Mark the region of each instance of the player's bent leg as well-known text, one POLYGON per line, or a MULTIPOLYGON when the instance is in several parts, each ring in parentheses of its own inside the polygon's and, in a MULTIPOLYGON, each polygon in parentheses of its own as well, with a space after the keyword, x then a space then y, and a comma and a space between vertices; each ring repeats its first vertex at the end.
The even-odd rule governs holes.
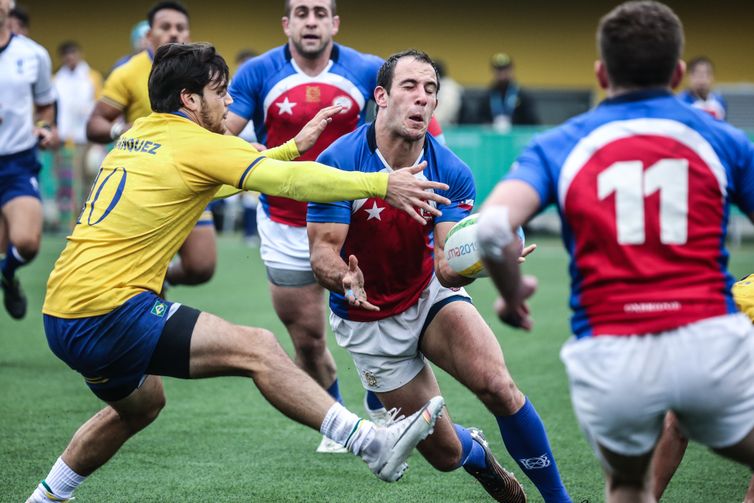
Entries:
POLYGON ((165 404, 165 397, 160 377, 147 376, 140 387, 124 398, 113 402, 93 416, 77 430, 63 453, 45 479, 41 482, 26 503, 47 503, 51 501, 68 501, 76 487, 83 482, 85 478, 111 459, 127 440, 153 422, 157 417, 165 404))
POLYGON ((599 444, 600 453, 606 468, 606 490, 608 503, 653 503, 657 501, 652 493, 649 469, 652 458, 653 451, 637 456, 627 456, 613 452, 599 444))
POLYGON ((208 282, 214 274, 217 260, 216 235, 213 225, 197 225, 192 230, 177 253, 180 259, 169 266, 166 276, 166 281, 172 285, 196 285, 208 282))
POLYGON ((251 377, 266 399, 275 407, 291 419, 318 430, 362 458, 380 479, 391 482, 398 480, 406 469, 405 461, 415 446, 431 432, 444 404, 442 397, 433 397, 416 413, 384 428, 376 427, 373 423, 361 419, 338 403, 310 377, 294 364, 282 348, 273 334, 267 330, 234 325, 207 313, 200 313, 193 329, 190 346, 190 377, 195 378, 228 375, 241 375, 251 377))
MULTIPOLYGON (((334 359, 326 344, 324 289, 316 282, 310 271, 286 271, 291 277, 286 285, 285 278, 278 276, 284 271, 268 269, 270 277, 270 289, 273 305, 279 318, 286 328, 294 345, 296 363, 325 389, 329 388, 336 379, 336 367, 334 359), (311 276, 311 282, 307 284, 290 285, 297 281, 292 275, 302 276, 297 282, 302 282, 304 276, 311 276)), ((341 401, 337 395, 335 399, 341 401)))
POLYGON ((430 318, 423 336, 421 350, 434 363, 445 370, 476 394, 489 410, 494 414, 507 450, 522 470, 534 484, 547 502, 564 502, 571 501, 561 479, 544 425, 532 403, 523 395, 514 382, 506 366, 502 351, 493 333, 476 309, 467 299, 451 297, 435 304, 439 307, 430 318))
POLYGON ((652 463, 652 485, 654 498, 659 501, 682 460, 688 444, 688 439, 684 436, 679 427, 677 418, 673 412, 668 412, 664 420, 663 431, 655 450, 652 463))
POLYGON ((36 197, 28 196, 19 196, 8 201, 2 208, 2 215, 6 228, 8 240, 8 244, 5 250, 5 257, 0 264, 0 286, 3 291, 5 308, 13 318, 20 319, 25 316, 27 307, 26 297, 15 274, 17 269, 27 264, 36 256, 40 246, 42 223, 42 208, 40 200, 36 197))

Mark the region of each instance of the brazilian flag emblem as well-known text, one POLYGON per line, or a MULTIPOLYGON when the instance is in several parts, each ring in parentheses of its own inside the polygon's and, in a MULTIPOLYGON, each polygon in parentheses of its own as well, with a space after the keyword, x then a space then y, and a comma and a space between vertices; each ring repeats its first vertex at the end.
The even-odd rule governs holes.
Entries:
POLYGON ((165 314, 167 310, 167 304, 161 300, 157 300, 151 309, 151 314, 152 314, 159 317, 163 317, 165 314))

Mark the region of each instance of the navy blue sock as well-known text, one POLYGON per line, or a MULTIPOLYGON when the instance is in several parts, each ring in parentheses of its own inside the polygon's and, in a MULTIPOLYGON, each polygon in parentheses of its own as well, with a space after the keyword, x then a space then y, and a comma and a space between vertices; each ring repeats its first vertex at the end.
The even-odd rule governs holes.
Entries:
POLYGON ((462 446, 462 453, 460 465, 468 469, 481 470, 487 467, 486 459, 484 450, 481 445, 472 438, 470 433, 467 429, 460 425, 454 423, 454 428, 462 446))
POLYGON ((384 408, 384 406, 375 393, 371 391, 366 391, 366 404, 369 410, 376 410, 384 408))
POLYGON ((22 258, 17 249, 10 243, 6 252, 6 256, 2 263, 1 271, 3 276, 8 280, 12 280, 14 276, 16 269, 26 264, 28 262, 22 258))
POLYGON ((338 379, 336 378, 329 388, 328 387, 326 391, 338 402, 342 405, 343 403, 343 399, 339 389, 338 379))
POLYGON ((496 416, 497 421, 500 428, 503 440, 510 455, 519 465, 526 475, 535 485, 546 502, 572 502, 561 480, 543 423, 531 402, 527 398, 525 404, 518 412, 511 416, 496 416))

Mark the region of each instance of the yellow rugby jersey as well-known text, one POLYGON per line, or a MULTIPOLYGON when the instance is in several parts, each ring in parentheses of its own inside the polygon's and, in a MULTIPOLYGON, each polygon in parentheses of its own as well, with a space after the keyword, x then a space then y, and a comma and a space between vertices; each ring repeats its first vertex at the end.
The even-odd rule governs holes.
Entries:
POLYGON ((123 112, 127 121, 132 124, 136 119, 147 116, 152 112, 148 92, 148 80, 152 65, 152 56, 147 49, 134 56, 125 63, 115 69, 105 81, 102 97, 103 101, 123 112))
POLYGON ((733 285, 732 290, 735 302, 740 310, 754 321, 754 273, 737 282, 733 285))
POLYGON ((386 197, 388 174, 343 171, 312 162, 282 162, 299 156, 293 141, 261 153, 239 137, 212 133, 185 117, 175 114, 153 113, 147 117, 140 119, 118 141, 103 162, 77 223, 49 278, 43 313, 63 318, 80 318, 104 314, 113 310, 135 295, 145 291, 160 292, 168 264, 191 230, 207 204, 223 184, 306 201, 326 202, 373 197, 386 197))

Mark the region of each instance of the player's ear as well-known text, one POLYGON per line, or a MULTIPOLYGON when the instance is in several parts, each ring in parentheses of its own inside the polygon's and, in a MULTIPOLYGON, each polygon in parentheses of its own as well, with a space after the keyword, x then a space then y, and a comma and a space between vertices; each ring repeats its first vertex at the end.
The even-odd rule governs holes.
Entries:
POLYGON ((609 81, 606 66, 602 60, 596 60, 594 64, 594 70, 596 78, 601 89, 607 89, 609 86, 609 81))
POLYGON ((385 108, 387 105, 387 100, 388 94, 385 88, 381 86, 377 86, 374 91, 375 102, 378 108, 385 108))
POLYGON ((199 102, 198 95, 184 88, 180 93, 180 99, 183 107, 189 110, 194 111, 198 110, 199 106, 199 102))
POLYGON ((284 15, 281 19, 281 23, 284 33, 287 37, 290 37, 289 22, 289 17, 285 16, 284 15))
POLYGON ((337 16, 333 16, 333 28, 332 35, 335 36, 339 31, 340 20, 339 16, 335 15, 337 16))
POLYGON ((681 59, 679 59, 674 70, 672 75, 670 84, 671 88, 675 89, 679 85, 683 79, 686 72, 686 63, 681 59))

